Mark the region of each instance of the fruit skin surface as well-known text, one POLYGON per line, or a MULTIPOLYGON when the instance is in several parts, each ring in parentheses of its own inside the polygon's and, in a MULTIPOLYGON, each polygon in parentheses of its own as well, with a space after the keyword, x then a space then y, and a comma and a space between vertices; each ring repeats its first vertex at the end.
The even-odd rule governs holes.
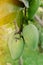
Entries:
POLYGON ((39 7, 40 3, 40 0, 30 0, 29 3, 28 14, 28 19, 30 19, 31 20, 34 16, 36 12, 39 7))
POLYGON ((16 34, 15 36, 13 31, 11 35, 10 33, 8 44, 8 45, 11 55, 12 59, 14 59, 14 60, 19 58, 21 55, 23 51, 24 45, 23 39, 19 37, 18 33, 17 36, 16 34))
POLYGON ((29 48, 29 49, 33 50, 37 50, 36 49, 38 46, 39 37, 39 33, 37 29, 33 24, 30 24, 26 26, 23 28, 23 33, 22 34, 24 38, 25 42, 25 43, 29 48))

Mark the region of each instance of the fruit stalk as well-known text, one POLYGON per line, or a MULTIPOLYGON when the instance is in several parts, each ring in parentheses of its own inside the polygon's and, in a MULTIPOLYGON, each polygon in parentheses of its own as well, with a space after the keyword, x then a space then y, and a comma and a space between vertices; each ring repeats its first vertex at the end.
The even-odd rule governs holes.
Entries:
MULTIPOLYGON (((21 36, 21 31, 22 30, 18 29, 17 23, 15 21, 16 26, 15 24, 16 32, 16 34, 20 34, 21 36)), ((18 63, 19 65, 23 65, 23 62, 22 55, 19 59, 18 63)))
POLYGON ((23 62, 22 55, 19 59, 19 65, 23 65, 23 62))

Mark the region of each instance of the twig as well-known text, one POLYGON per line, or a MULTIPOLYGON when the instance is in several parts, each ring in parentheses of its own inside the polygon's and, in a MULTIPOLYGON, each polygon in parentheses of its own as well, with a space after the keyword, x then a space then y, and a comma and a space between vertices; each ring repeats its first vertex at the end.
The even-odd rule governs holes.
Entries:
MULTIPOLYGON (((18 27, 16 21, 14 21, 16 30, 16 33, 14 34, 18 34, 18 33, 21 35, 21 32, 20 34, 19 31, 20 32, 18 27)), ((19 59, 19 60, 18 64, 21 65, 23 65, 23 62, 22 55, 19 59)))
POLYGON ((34 18, 42 27, 43 25, 43 20, 41 20, 36 14, 34 18))

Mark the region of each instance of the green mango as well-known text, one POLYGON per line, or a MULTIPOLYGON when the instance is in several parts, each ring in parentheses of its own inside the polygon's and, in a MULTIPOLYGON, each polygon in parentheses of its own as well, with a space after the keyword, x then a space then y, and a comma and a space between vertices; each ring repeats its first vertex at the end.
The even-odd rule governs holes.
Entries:
POLYGON ((24 45, 23 39, 21 38, 20 38, 19 34, 16 34, 15 36, 14 32, 12 32, 9 37, 8 40, 8 44, 9 50, 11 54, 12 59, 14 59, 14 60, 19 58, 21 55, 23 51, 24 45))
POLYGON ((21 8, 20 10, 18 10, 16 18, 16 21, 19 28, 21 28, 21 27, 23 23, 23 17, 24 19, 23 14, 23 12, 21 8))
POLYGON ((28 14, 28 19, 30 19, 31 20, 34 16, 38 8, 39 8, 40 0, 30 0, 29 3, 28 14))
POLYGON ((36 49, 38 46, 39 37, 39 33, 37 29, 33 24, 30 24, 26 26, 23 28, 22 36, 23 35, 25 42, 25 43, 29 48, 29 49, 33 50, 37 50, 36 49))

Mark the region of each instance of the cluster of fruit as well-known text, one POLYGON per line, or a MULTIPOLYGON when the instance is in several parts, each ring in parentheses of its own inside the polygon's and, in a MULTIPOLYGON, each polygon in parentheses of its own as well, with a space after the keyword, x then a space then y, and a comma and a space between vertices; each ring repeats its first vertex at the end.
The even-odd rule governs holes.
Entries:
MULTIPOLYGON (((36 51, 38 47, 39 38, 39 34, 38 30, 35 25, 31 24, 28 24, 28 20, 31 20, 33 17, 39 6, 39 0, 18 0, 20 1, 16 0, 18 1, 14 0, 15 1, 11 0, 1 0, 0 3, 0 29, 2 29, 7 32, 3 32, 2 30, 3 34, 2 32, 2 38, 3 36, 6 41, 7 42, 2 42, 3 43, 5 43, 3 45, 4 49, 5 53, 4 53, 6 57, 3 58, 6 59, 4 60, 9 61, 9 57, 12 57, 13 60, 14 58, 14 60, 18 58, 20 58, 20 57, 23 52, 25 45, 29 48, 27 49, 31 51, 36 51), (27 11, 28 15, 27 16, 25 15, 27 11), (27 1, 28 5, 27 7, 26 3, 27 1), (23 9, 26 8, 26 11, 23 9), (4 45, 5 44, 5 47, 4 45), (10 55, 11 53, 11 56, 10 55)), ((0 41, 0 46, 1 44, 1 42, 0 41)), ((1 37, 1 32, 0 35, 1 37)), ((1 56, 3 57, 3 55, 1 56)))
MULTIPOLYGON (((15 33, 15 31, 11 33, 11 35, 9 37, 8 45, 10 50, 10 52, 13 59, 17 59, 18 57, 20 57, 21 53, 23 52, 24 47, 26 43, 27 46, 29 47, 30 50, 36 50, 38 46, 38 41, 39 41, 39 33, 36 27, 33 24, 27 24, 27 25, 24 25, 25 24, 25 20, 24 20, 25 19, 24 17, 26 16, 23 14, 23 9, 20 9, 18 10, 17 15, 15 20, 17 25, 16 28, 14 28, 18 30, 19 27, 19 31, 18 31, 15 33), (18 53, 19 50, 19 53, 18 53), (23 21, 24 21, 24 22, 23 21)), ((39 6, 39 0, 37 1, 37 0, 35 0, 34 1, 33 0, 32 1, 31 0, 27 2, 29 3, 29 8, 28 8, 28 19, 32 19, 39 6), (38 4, 38 5, 37 5, 38 4)), ((22 0, 20 0, 21 2, 22 0)), ((25 2, 24 0, 23 2, 25 2)))

